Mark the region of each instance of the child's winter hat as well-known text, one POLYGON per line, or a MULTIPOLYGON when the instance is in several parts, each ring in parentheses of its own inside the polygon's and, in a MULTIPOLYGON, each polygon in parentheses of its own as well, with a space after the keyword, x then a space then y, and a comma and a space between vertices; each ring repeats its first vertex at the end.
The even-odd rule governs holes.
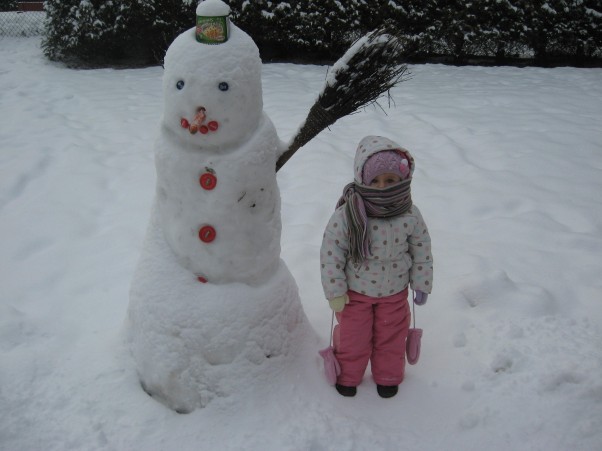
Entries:
POLYGON ((414 160, 410 152, 395 142, 385 137, 370 135, 363 138, 358 145, 354 162, 354 182, 361 185, 368 185, 379 175, 387 172, 391 172, 399 175, 403 180, 410 179, 414 170, 414 160), (385 155, 377 156, 384 153, 385 155))
POLYGON ((384 150, 370 156, 364 165, 363 172, 362 181, 364 185, 370 185, 373 180, 381 174, 390 173, 398 175, 402 180, 407 178, 410 174, 409 161, 396 150, 384 150))

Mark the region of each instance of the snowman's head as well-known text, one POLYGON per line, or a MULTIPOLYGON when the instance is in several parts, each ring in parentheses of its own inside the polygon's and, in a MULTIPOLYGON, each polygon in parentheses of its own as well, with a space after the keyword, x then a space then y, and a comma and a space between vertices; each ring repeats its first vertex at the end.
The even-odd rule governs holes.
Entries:
POLYGON ((163 83, 164 99, 164 125, 183 141, 204 149, 221 150, 241 143, 257 128, 263 113, 261 78, 261 61, 258 49, 252 38, 231 23, 229 40, 219 45, 212 45, 200 43, 196 40, 194 28, 183 33, 175 39, 167 51, 165 58, 163 83))

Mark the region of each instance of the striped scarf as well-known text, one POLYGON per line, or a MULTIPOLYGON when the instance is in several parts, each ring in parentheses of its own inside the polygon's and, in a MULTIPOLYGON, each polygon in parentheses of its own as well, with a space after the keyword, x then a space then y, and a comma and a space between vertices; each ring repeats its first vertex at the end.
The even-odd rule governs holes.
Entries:
POLYGON ((355 183, 348 184, 344 189, 343 194, 337 204, 337 208, 344 204, 348 224, 349 240, 349 251, 352 262, 357 263, 363 262, 370 253, 367 229, 367 217, 384 218, 389 218, 401 215, 409 211, 412 205, 410 185, 411 185, 411 177, 383 189, 379 189, 355 183))

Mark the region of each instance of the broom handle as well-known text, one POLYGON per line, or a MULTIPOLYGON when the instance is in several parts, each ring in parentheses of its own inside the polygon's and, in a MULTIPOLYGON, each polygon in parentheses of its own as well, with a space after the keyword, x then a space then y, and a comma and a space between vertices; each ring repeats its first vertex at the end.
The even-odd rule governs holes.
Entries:
POLYGON ((333 124, 344 115, 337 115, 326 109, 320 104, 320 100, 325 88, 323 88, 315 103, 310 109, 305 121, 291 141, 289 147, 278 159, 276 165, 276 172, 293 156, 295 152, 305 145, 319 134, 323 130, 333 124))
POLYGON ((277 161, 276 166, 276 172, 286 163, 301 146, 301 145, 296 142, 295 138, 292 143, 291 143, 286 151, 281 155, 277 161))

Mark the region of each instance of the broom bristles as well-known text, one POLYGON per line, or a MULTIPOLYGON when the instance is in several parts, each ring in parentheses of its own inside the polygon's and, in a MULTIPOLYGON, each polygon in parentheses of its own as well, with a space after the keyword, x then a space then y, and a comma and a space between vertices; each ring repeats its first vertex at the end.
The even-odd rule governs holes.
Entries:
POLYGON ((386 26, 369 33, 355 42, 350 48, 333 66, 329 72, 324 88, 311 108, 305 121, 291 142, 287 150, 279 159, 276 168, 276 172, 288 161, 297 150, 306 144, 323 130, 336 122, 340 118, 355 113, 360 109, 374 103, 385 93, 398 84, 407 79, 408 72, 406 64, 401 64, 404 42, 402 38, 394 34, 386 26))

